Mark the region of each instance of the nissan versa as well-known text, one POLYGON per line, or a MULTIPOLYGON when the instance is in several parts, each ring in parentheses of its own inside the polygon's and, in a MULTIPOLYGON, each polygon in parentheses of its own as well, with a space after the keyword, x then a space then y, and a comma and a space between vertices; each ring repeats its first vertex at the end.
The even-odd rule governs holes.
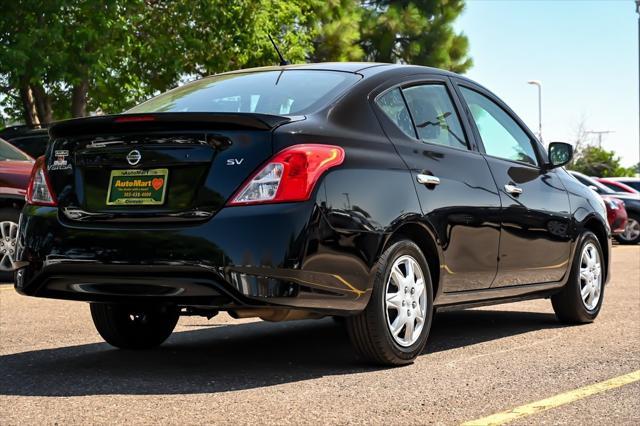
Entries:
POLYGON ((488 90, 457 74, 424 67, 386 64, 342 63, 260 68, 222 74, 196 81, 161 95, 119 115, 68 120, 52 125, 47 153, 36 161, 20 222, 16 263, 16 289, 24 295, 87 301, 97 330, 108 343, 124 349, 143 349, 161 344, 172 332, 180 315, 212 316, 222 310, 237 318, 254 317, 275 321, 331 316, 342 317, 362 360, 391 365, 410 363, 425 347, 434 311, 548 297, 560 321, 570 323, 592 322, 600 311, 609 270, 610 246, 606 212, 601 198, 562 169, 572 156, 571 145, 551 142, 548 153, 511 109, 488 90))

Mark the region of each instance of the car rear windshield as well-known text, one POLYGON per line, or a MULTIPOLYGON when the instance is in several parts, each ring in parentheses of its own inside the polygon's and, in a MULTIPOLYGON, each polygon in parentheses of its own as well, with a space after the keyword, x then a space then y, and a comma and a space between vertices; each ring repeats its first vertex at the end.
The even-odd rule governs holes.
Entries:
POLYGON ((31 159, 26 155, 17 149, 7 142, 0 139, 0 161, 30 161, 31 159))
POLYGON ((334 71, 304 70, 284 70, 226 74, 209 77, 188 84, 158 96, 131 109, 126 113, 172 112, 225 112, 260 113, 278 115, 295 115, 311 112, 328 103, 360 78, 358 74, 334 71))

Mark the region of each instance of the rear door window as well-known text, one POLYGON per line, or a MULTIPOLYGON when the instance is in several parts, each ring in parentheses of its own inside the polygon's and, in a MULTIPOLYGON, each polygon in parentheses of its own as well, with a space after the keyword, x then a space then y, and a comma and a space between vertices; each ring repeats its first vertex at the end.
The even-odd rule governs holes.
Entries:
POLYGON ((424 142, 431 143, 461 149, 469 149, 460 121, 445 85, 441 84, 426 84, 404 88, 403 92, 419 137, 424 142))
POLYGON ((396 88, 379 97, 376 101, 378 105, 391 120, 407 135, 415 138, 416 136, 410 115, 399 88, 396 88))

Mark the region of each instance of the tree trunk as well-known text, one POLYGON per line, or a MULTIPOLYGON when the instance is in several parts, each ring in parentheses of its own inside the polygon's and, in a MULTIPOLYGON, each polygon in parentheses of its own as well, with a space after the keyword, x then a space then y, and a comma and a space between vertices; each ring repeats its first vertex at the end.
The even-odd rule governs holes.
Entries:
POLYGON ((31 126, 39 127, 40 123, 34 98, 33 93, 28 83, 22 83, 19 88, 20 98, 23 108, 23 114, 26 125, 31 126))
POLYGON ((44 88, 41 84, 37 84, 31 86, 35 101, 38 116, 41 123, 46 124, 51 123, 52 119, 52 109, 51 100, 49 96, 46 92, 44 88))
POLYGON ((79 83, 73 86, 72 95, 72 99, 71 112, 73 117, 83 117, 87 116, 87 98, 88 90, 89 86, 88 79, 85 78, 79 83))

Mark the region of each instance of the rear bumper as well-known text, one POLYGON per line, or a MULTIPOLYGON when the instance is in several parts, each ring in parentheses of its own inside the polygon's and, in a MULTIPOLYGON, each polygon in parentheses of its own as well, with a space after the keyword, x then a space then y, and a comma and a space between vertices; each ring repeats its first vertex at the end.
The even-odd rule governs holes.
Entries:
POLYGON ((29 263, 16 272, 16 290, 25 295, 63 299, 117 303, 146 302, 171 303, 182 305, 203 305, 224 309, 261 306, 276 306, 304 309, 320 312, 356 312, 364 309, 369 297, 369 262, 361 251, 339 245, 313 202, 224 208, 212 219, 195 224, 179 225, 160 224, 153 227, 127 224, 94 225, 60 219, 56 208, 25 206, 20 226, 17 261, 29 263))

